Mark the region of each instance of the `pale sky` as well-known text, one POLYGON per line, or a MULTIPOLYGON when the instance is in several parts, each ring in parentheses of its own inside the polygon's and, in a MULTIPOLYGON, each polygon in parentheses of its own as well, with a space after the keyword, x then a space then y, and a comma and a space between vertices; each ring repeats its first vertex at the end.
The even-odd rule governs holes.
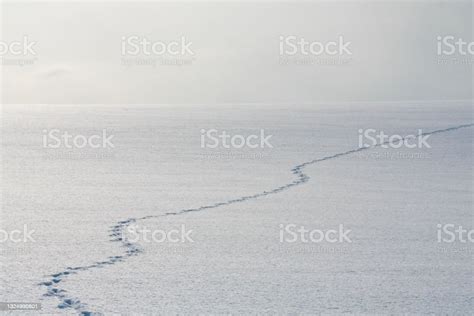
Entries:
MULTIPOLYGON (((366 1, 303 3, 265 1, 258 4, 245 2, 219 3, 99 2, 88 1, 84 3, 41 3, 3 4, 2 21, 2 40, 7 43, 22 40, 25 35, 34 43, 35 56, 20 57, 34 62, 26 66, 11 65, 2 67, 2 102, 7 103, 94 103, 119 104, 142 103, 152 104, 169 103, 213 104, 218 103, 304 103, 372 101, 437 100, 472 99, 473 82, 472 67, 473 55, 437 56, 437 36, 452 36, 473 42, 472 1, 435 3, 426 1, 406 2, 366 1), (188 65, 125 66, 124 61, 137 63, 136 59, 121 55, 122 37, 136 36, 154 41, 172 42, 184 37, 191 45, 194 56, 177 56, 188 65), (342 36, 349 45, 352 55, 331 56, 327 55, 310 56, 312 62, 343 62, 336 65, 281 65, 280 36, 293 36, 313 42, 329 43, 342 36), (439 57, 448 58, 445 65, 439 65, 439 57), (457 57, 459 64, 452 60, 457 57)), ((139 61, 157 62, 160 56, 142 56, 139 61)))

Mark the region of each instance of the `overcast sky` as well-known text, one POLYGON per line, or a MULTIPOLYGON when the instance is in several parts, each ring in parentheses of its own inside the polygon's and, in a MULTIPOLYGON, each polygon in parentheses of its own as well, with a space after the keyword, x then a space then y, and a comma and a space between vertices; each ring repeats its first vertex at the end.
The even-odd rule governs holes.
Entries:
POLYGON ((370 2, 366 1, 307 3, 278 2, 253 3, 190 3, 126 2, 88 3, 63 4, 55 2, 41 3, 4 4, 2 12, 2 42, 22 41, 25 35, 34 45, 35 55, 17 56, 3 55, 3 63, 31 62, 30 66, 4 65, 2 69, 3 103, 105 103, 109 104, 150 103, 187 103, 198 104, 221 103, 310 103, 351 101, 451 100, 472 98, 472 65, 473 55, 437 56, 438 36, 451 36, 473 42, 472 2, 435 3, 425 1, 413 2, 370 2), (167 43, 185 38, 193 54, 137 56, 122 53, 123 38, 131 36, 167 43), (281 36, 325 44, 342 38, 351 54, 330 55, 325 52, 319 55, 281 54, 281 36), (184 65, 159 65, 162 61, 186 63, 184 65), (158 63, 154 65, 136 65, 141 62, 158 63), (315 64, 295 64, 309 61, 315 64))

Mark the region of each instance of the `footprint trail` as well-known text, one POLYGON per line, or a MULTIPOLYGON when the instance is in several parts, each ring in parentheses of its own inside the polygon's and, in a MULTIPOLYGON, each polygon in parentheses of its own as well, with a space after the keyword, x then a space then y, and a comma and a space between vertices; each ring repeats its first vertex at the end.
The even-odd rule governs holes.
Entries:
POLYGON ((303 172, 304 168, 311 165, 328 160, 335 159, 378 147, 387 144, 396 144, 410 138, 417 138, 422 136, 431 135, 458 130, 464 128, 473 127, 474 124, 466 124, 424 133, 417 136, 408 137, 395 141, 387 141, 371 146, 363 147, 308 161, 301 164, 297 165, 291 169, 292 174, 297 178, 294 181, 263 192, 203 206, 155 215, 150 215, 138 218, 130 218, 126 220, 120 221, 111 226, 109 230, 110 241, 121 244, 119 245, 126 250, 122 254, 108 257, 104 261, 99 261, 87 266, 67 267, 63 271, 47 276, 47 279, 38 284, 46 289, 45 297, 52 297, 57 298, 60 302, 57 307, 60 309, 73 309, 81 315, 101 315, 101 313, 90 311, 87 305, 71 295, 61 287, 61 283, 71 276, 89 270, 101 268, 122 262, 143 252, 143 249, 128 240, 124 232, 128 226, 139 221, 167 216, 173 216, 191 212, 197 212, 217 208, 223 206, 239 203, 282 192, 291 188, 305 183, 309 181, 310 177, 303 172))

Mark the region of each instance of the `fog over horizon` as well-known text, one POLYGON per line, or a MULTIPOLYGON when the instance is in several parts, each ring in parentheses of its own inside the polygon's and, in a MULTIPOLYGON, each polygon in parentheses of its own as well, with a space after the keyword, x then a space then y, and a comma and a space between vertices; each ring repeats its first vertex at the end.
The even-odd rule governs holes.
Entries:
MULTIPOLYGON (((411 2, 365 1, 335 2, 210 2, 106 2, 62 3, 53 0, 45 5, 32 2, 4 3, 2 13, 2 37, 4 41, 21 41, 25 35, 34 45, 35 55, 23 57, 32 64, 21 66, 3 66, 2 102, 14 104, 159 104, 280 103, 371 102, 427 100, 473 100, 472 64, 463 64, 465 56, 438 56, 438 37, 449 36, 471 42, 473 6, 471 1, 441 2, 415 1, 411 2), (193 53, 175 56, 123 55, 123 45, 132 36, 154 42, 186 42, 193 53), (334 56, 329 54, 296 56, 300 64, 289 63, 281 56, 281 44, 286 52, 293 48, 284 41, 289 37, 310 42, 346 44, 346 50, 334 56), (164 57, 167 64, 144 65, 135 63, 159 63, 164 57), (448 58, 458 58, 457 64, 448 58)), ((126 43, 127 54, 134 47, 126 43)))

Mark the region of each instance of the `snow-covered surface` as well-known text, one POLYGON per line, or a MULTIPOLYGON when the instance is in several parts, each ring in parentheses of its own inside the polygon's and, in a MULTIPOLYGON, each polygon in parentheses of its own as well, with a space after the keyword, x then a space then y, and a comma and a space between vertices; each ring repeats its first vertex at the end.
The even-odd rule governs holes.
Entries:
POLYGON ((474 308, 472 243, 437 243, 437 225, 453 223, 473 230, 472 125, 472 102, 434 102, 430 103, 340 104, 305 106, 292 105, 272 107, 266 105, 184 106, 37 106, 2 106, 2 199, 1 228, 8 231, 26 226, 34 230, 35 243, 1 243, 0 302, 41 302, 45 314, 75 314, 81 312, 130 315, 134 314, 257 313, 283 314, 320 313, 405 313, 470 314, 474 308), (263 130, 271 136, 272 149, 201 149, 200 129, 217 129, 245 135, 263 130), (194 242, 180 243, 143 242, 126 246, 114 236, 129 219, 146 228, 166 230, 183 225, 192 230, 194 242), (43 149, 43 129, 58 129, 85 135, 99 133, 104 129, 113 134, 114 149, 43 149), (374 129, 401 135, 437 131, 428 138, 431 148, 401 149, 374 148, 358 151, 358 129, 374 129), (303 225, 311 229, 331 229, 341 224, 351 230, 352 243, 280 243, 280 224, 303 225))

